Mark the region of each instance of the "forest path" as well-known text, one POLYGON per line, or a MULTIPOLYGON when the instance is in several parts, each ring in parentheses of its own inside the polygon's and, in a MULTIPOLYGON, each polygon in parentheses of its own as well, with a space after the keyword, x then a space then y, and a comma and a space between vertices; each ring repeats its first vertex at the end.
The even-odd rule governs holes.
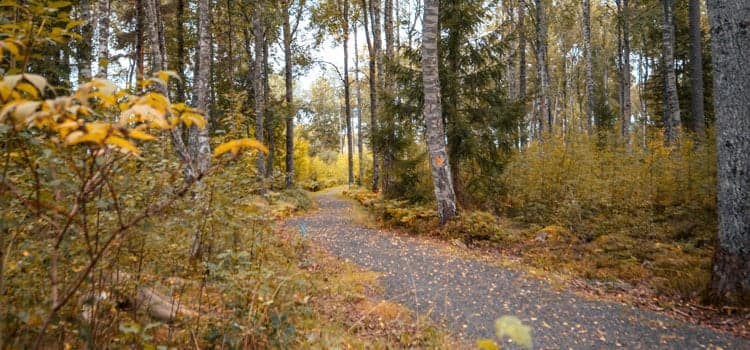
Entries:
MULTIPOLYGON (((446 244, 428 241, 420 238, 362 226, 353 221, 354 203, 340 197, 339 188, 316 194, 316 200, 320 209, 307 215, 287 220, 284 225, 295 230, 303 226, 307 236, 332 254, 370 270, 382 273, 381 281, 386 298, 404 305, 421 314, 428 313, 434 321, 445 324, 449 330, 462 339, 472 343, 479 338, 494 338, 494 320, 501 315, 515 315, 532 328, 534 349, 750 349, 750 342, 706 328, 685 323, 669 317, 622 304, 586 299, 569 291, 555 289, 544 281, 507 268, 492 265, 476 260, 453 256, 446 252, 446 244)), ((517 348, 508 342, 502 344, 502 349, 517 348)))

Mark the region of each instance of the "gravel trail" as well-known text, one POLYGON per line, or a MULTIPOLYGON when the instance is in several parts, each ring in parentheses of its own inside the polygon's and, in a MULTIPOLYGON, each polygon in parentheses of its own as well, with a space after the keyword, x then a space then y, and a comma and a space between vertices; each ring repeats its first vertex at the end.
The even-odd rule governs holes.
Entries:
MULTIPOLYGON (((441 252, 442 245, 415 237, 395 234, 384 230, 366 228, 352 222, 353 203, 337 196, 340 189, 325 192, 316 196, 320 209, 307 215, 287 220, 284 225, 295 230, 304 227, 305 234, 334 255, 351 261, 369 270, 383 273, 381 280, 386 298, 401 303, 421 314, 428 313, 433 320, 444 325, 458 337, 471 343, 478 338, 494 338, 494 320, 501 315, 515 315, 532 328, 534 349, 750 349, 750 342, 706 328, 685 323, 669 317, 622 304, 586 299, 568 291, 556 290, 544 281, 513 270, 462 257, 453 257, 441 252)), ((506 340, 502 345, 503 350, 517 348, 506 340)))

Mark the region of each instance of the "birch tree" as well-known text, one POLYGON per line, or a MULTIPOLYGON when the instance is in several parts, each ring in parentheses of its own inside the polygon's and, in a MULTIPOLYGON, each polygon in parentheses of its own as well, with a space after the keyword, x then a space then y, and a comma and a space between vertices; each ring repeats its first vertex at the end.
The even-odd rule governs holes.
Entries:
POLYGON ((424 116, 429 154, 429 158, 437 206, 439 221, 442 226, 457 215, 456 199, 452 181, 451 170, 446 146, 442 116, 438 59, 439 25, 439 0, 425 0, 424 5, 422 69, 424 89, 424 116))

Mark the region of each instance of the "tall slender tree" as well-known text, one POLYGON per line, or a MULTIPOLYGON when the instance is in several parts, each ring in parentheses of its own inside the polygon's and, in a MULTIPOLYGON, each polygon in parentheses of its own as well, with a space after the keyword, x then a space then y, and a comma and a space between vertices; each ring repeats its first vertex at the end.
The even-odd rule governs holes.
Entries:
POLYGON ((285 182, 286 189, 291 189, 294 185, 294 121, 293 80, 292 43, 293 35, 291 23, 291 18, 292 0, 286 0, 282 32, 283 38, 284 56, 285 70, 284 68, 285 81, 286 123, 286 146, 285 163, 286 167, 285 182))
MULTIPOLYGON (((210 115, 210 81, 211 43, 210 0, 198 0, 198 32, 197 55, 199 64, 195 75, 195 107, 202 112, 206 118, 206 127, 200 128, 192 124, 189 130, 189 143, 188 147, 190 155, 194 161, 198 184, 195 188, 197 203, 202 209, 203 213, 207 215, 208 207, 206 194, 200 176, 208 171, 211 163, 211 155, 209 129, 210 115)), ((197 258, 200 254, 203 246, 202 231, 199 227, 195 227, 190 253, 191 258, 197 258)))
MULTIPOLYGON (((377 94, 378 78, 376 72, 376 57, 380 55, 376 50, 376 46, 374 42, 376 40, 374 34, 371 37, 368 16, 372 10, 368 4, 367 0, 361 0, 363 15, 363 26, 365 30, 365 35, 367 43, 369 56, 369 65, 370 115, 370 146, 372 150, 372 156, 373 164, 371 188, 373 192, 379 192, 379 179, 380 171, 379 169, 377 139, 376 135, 378 131, 378 119, 377 121, 378 109, 377 94)), ((373 1, 380 1, 378 0, 370 0, 373 1)))
POLYGON ((357 136, 358 158, 359 163, 358 172, 357 185, 361 187, 364 174, 364 158, 362 132, 362 106, 361 83, 359 76, 359 54, 358 41, 357 26, 355 25, 353 29, 354 31, 354 59, 355 69, 354 71, 356 88, 357 118, 357 136))
POLYGON ((631 96, 630 92, 631 86, 630 44, 629 17, 630 10, 628 0, 617 0, 619 10, 619 21, 621 30, 620 53, 620 69, 619 73, 620 89, 620 107, 621 129, 621 137, 625 143, 629 143, 629 136, 631 112, 631 96))
MULTIPOLYGON (((395 160, 394 147, 395 118, 392 112, 382 113, 384 127, 383 134, 383 190, 388 195, 392 189, 394 160, 395 160)), ((384 0, 383 14, 383 18, 385 42, 385 61, 390 65, 395 64, 394 35, 394 21, 393 14, 394 8, 393 0, 384 0)), ((382 75, 383 79, 382 83, 383 87, 382 92, 383 102, 382 106, 391 105, 394 103, 393 99, 395 88, 394 80, 391 73, 392 69, 386 69, 382 75)))
POLYGON ((350 15, 349 17, 350 7, 349 0, 342 0, 343 26, 343 39, 344 61, 344 72, 343 76, 344 80, 344 100, 346 127, 348 166, 348 185, 353 187, 354 183, 353 154, 353 140, 351 104, 351 97, 349 75, 349 46, 350 24, 350 15))
POLYGON ((91 65, 92 61, 92 40, 94 32, 93 13, 93 7, 92 0, 81 0, 78 7, 79 19, 83 22, 79 28, 81 37, 78 41, 76 47, 77 55, 76 59, 78 72, 78 84, 92 79, 92 69, 91 65))
POLYGON ((450 165, 446 149, 445 134, 442 115, 440 91, 440 83, 438 61, 439 24, 439 0, 425 0, 424 5, 422 66, 424 90, 424 117, 427 136, 427 144, 429 151, 429 158, 437 206, 439 221, 441 225, 455 217, 458 213, 455 194, 453 187, 450 165))
POLYGON ((109 48, 110 6, 110 0, 98 0, 98 69, 97 78, 106 79, 107 77, 107 69, 109 61, 109 48))
MULTIPOLYGON (((254 1, 252 17, 252 29, 254 40, 254 49, 253 76, 252 80, 255 106, 254 105, 255 119, 255 133, 256 139, 260 142, 265 142, 264 133, 265 120, 264 119, 265 110, 263 93, 264 89, 263 79, 264 45, 263 9, 264 4, 260 1, 254 1)), ((262 177, 265 173, 265 158, 263 152, 258 152, 256 163, 256 167, 257 173, 262 177)))
POLYGON ((700 4, 700 0, 689 0, 689 25, 690 47, 690 60, 691 106, 691 124, 693 131, 700 141, 705 138, 705 121, 703 75, 702 44, 700 4))
POLYGON ((712 60, 714 76, 714 106, 716 118, 718 159, 718 203, 719 229, 710 290, 716 301, 734 304, 750 305, 750 229, 750 142, 750 66, 747 61, 747 51, 750 45, 750 2, 743 0, 707 0, 711 32, 712 60))
POLYGON ((591 134, 592 129, 594 102, 594 91, 593 70, 593 66, 591 50, 591 24, 590 20, 591 16, 590 0, 582 0, 583 14, 583 38, 585 67, 585 93, 586 97, 585 106, 585 111, 586 125, 588 134, 591 134))
POLYGON ((549 134, 552 134, 553 126, 552 112, 551 110, 549 93, 550 87, 549 75, 547 58, 548 46, 548 30, 544 0, 534 0, 536 12, 536 52, 537 74, 539 89, 539 126, 540 138, 544 131, 545 125, 549 134))
POLYGON ((519 69, 518 77, 519 81, 518 90, 519 88, 519 99, 523 101, 526 97, 526 37, 525 22, 526 4, 525 0, 520 0, 518 7, 518 41, 519 69))
POLYGON ((663 121, 665 129, 665 143, 669 145, 673 144, 680 136, 680 126, 681 122, 679 102, 677 87, 677 80, 675 70, 675 59, 674 55, 675 41, 674 14, 674 0, 662 0, 663 16, 663 53, 662 57, 664 74, 663 75, 665 80, 664 85, 665 102, 663 110, 663 121))

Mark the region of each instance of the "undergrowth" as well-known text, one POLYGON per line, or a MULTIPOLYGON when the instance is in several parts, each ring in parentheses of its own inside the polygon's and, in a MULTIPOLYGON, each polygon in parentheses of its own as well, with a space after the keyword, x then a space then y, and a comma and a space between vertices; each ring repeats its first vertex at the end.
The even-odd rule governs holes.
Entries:
POLYGON ((450 239, 459 239, 468 244, 478 241, 494 242, 498 250, 520 256, 526 264, 546 270, 569 273, 582 278, 607 282, 626 282, 616 284, 625 289, 644 288, 665 296, 681 299, 699 300, 708 283, 716 229, 716 152, 712 138, 696 145, 688 136, 675 147, 666 147, 660 135, 654 134, 646 145, 600 145, 597 138, 580 135, 549 139, 541 144, 535 143, 510 159, 502 176, 494 180, 504 194, 491 203, 483 203, 480 207, 491 208, 494 212, 463 210, 457 219, 439 229, 433 203, 412 203, 406 200, 388 199, 366 190, 348 190, 345 194, 361 203, 383 224, 404 228, 413 233, 435 235, 450 239))

